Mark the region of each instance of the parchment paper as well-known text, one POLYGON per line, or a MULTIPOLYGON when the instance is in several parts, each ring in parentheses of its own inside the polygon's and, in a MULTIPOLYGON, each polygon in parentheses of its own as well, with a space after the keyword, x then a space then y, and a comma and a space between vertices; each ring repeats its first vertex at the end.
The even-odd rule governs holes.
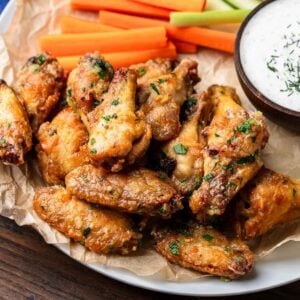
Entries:
MULTIPOLYGON (((159 274, 164 278, 170 280, 189 280, 206 276, 170 264, 150 247, 145 247, 135 254, 127 257, 98 255, 85 250, 80 244, 71 243, 68 239, 39 219, 32 209, 32 201, 35 188, 43 184, 34 159, 29 157, 28 164, 20 168, 0 165, 0 214, 14 220, 20 225, 31 225, 42 235, 47 243, 54 244, 70 244, 70 256, 85 262, 96 262, 129 270, 140 276, 147 276, 159 274)), ((65 14, 80 15, 80 12, 71 12, 68 6, 68 1, 52 0, 47 1, 41 0, 18 0, 17 9, 12 24, 7 33, 0 37, 0 77, 6 80, 9 84, 13 82, 16 72, 28 57, 38 53, 38 38, 40 34, 59 32, 58 23, 60 16, 65 14)), ((287 131, 268 121, 268 128, 270 132, 270 140, 264 152, 264 157, 266 166, 290 176, 300 177, 300 135, 287 131)), ((198 54, 190 56, 199 62, 199 74, 203 78, 197 88, 200 93, 212 84, 222 84, 235 87, 242 100, 243 106, 250 111, 255 110, 244 94, 240 86, 236 75, 232 56, 209 50, 201 49, 198 54)), ((296 222, 277 229, 258 240, 254 248, 257 259, 270 253, 283 244, 289 241, 300 241, 300 222, 296 222)), ((84 12, 83 17, 90 20, 98 18, 96 14, 84 12)))

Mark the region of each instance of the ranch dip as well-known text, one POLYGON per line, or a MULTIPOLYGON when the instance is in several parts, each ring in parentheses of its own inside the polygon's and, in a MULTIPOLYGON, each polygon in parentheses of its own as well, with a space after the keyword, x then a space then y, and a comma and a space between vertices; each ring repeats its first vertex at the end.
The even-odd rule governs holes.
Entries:
POLYGON ((266 97, 270 100, 284 107, 295 111, 300 112, 300 0, 277 0, 267 5, 254 15, 245 28, 241 39, 240 50, 241 62, 245 73, 252 84, 266 97))

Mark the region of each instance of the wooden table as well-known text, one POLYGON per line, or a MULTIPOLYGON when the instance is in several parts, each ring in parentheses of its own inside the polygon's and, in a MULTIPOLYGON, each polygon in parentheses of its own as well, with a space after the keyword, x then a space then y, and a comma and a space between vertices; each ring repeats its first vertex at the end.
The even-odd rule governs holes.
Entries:
MULTIPOLYGON (((30 300, 39 299, 85 299, 89 300, 96 299, 116 299, 120 300, 127 299, 170 299, 174 300, 181 299, 192 299, 188 297, 182 297, 170 296, 133 287, 127 285, 105 277, 85 267, 63 254, 54 247, 46 244, 40 235, 32 229, 27 227, 18 227, 14 222, 0 216, 0 299, 7 299, 11 300, 26 299, 30 300)), ((276 299, 280 299, 284 296, 285 299, 296 299, 300 294, 300 281, 283 287, 266 292, 260 293, 254 295, 244 296, 242 300, 253 299, 276 299)), ((238 299, 238 297, 232 297, 232 299, 238 299)))

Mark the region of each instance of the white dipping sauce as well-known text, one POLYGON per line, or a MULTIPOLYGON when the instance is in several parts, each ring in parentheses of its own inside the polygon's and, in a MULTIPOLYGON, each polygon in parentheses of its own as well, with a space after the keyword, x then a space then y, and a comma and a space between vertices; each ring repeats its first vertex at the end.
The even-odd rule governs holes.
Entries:
POLYGON ((300 0, 277 0, 267 5, 254 15, 245 28, 241 39, 240 50, 241 62, 245 73, 252 84, 266 97, 275 103, 295 111, 300 112, 300 0))

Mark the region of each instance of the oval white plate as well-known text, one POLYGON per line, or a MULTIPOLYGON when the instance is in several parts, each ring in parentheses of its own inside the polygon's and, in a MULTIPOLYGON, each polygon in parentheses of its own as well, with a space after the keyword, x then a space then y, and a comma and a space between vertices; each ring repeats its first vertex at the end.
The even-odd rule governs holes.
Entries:
MULTIPOLYGON (((238 295, 256 292, 280 286, 300 279, 300 243, 295 243, 291 242, 276 250, 275 252, 264 259, 259 261, 256 265, 255 270, 251 275, 241 280, 229 282, 223 282, 216 278, 210 278, 187 282, 169 282, 158 277, 139 277, 126 270, 108 267, 97 264, 84 264, 88 267, 106 276, 128 284, 151 290, 167 293, 180 295, 199 296, 219 296, 238 295)), ((0 17, 0 32, 5 31, 11 21, 14 11, 14 1, 11 0, 0 17)), ((65 254, 70 255, 68 247, 60 245, 55 245, 65 254)))

